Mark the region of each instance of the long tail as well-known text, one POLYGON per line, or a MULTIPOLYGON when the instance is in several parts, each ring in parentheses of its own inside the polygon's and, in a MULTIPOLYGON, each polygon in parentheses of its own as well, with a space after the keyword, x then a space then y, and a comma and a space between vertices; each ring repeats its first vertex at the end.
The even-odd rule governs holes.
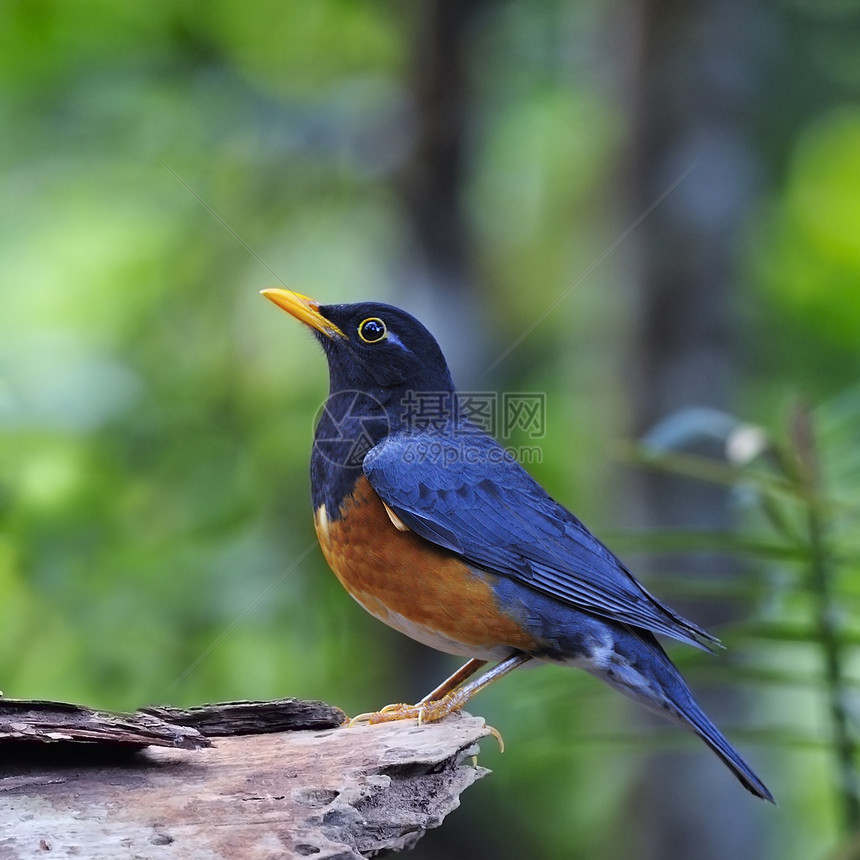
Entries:
POLYGON ((775 799, 766 786, 694 701, 691 696, 686 708, 679 715, 680 719, 690 727, 721 759, 746 789, 756 796, 775 804, 775 799))
POLYGON ((763 783, 700 708, 687 685, 654 636, 650 632, 612 624, 612 645, 588 665, 581 661, 579 665, 611 686, 655 712, 667 717, 693 731, 715 752, 746 789, 756 796, 773 803, 774 797, 763 783))

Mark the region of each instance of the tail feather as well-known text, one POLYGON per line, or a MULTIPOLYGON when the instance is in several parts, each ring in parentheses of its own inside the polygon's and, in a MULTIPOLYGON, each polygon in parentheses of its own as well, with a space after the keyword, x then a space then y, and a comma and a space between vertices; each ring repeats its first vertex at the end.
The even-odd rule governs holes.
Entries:
POLYGON ((697 704, 689 688, 654 636, 646 631, 617 626, 612 628, 612 642, 589 661, 578 661, 579 666, 640 703, 650 710, 668 717, 692 731, 704 741, 732 772, 744 787, 754 795, 775 804, 773 795, 697 704))
POLYGON ((691 702, 692 706, 682 717, 690 727, 721 759, 746 789, 756 796, 776 805, 774 797, 765 785, 728 741, 698 706, 691 702))

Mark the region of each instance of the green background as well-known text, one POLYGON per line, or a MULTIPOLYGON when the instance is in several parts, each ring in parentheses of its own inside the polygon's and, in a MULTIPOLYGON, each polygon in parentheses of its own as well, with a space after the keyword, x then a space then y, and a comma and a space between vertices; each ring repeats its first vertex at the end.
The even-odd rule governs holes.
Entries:
MULTIPOLYGON (((468 291, 416 286, 413 239, 399 187, 414 144, 413 68, 431 4, 334 0, 124 4, 107 0, 22 0, 0 4, 0 686, 7 696, 69 700, 106 708, 290 696, 325 699, 353 713, 420 696, 456 664, 428 658, 363 613, 338 586, 314 544, 307 465, 314 423, 328 384, 323 357, 306 332, 257 293, 280 282, 325 302, 382 299, 420 314, 440 338, 463 388, 544 392, 549 406, 540 462, 531 468, 548 489, 623 553, 675 547, 682 536, 640 534, 628 506, 629 442, 639 431, 633 405, 639 227, 624 233, 645 209, 623 204, 634 112, 623 88, 630 27, 656 6, 587 2, 484 3, 469 25, 465 63, 469 89, 459 196, 470 260, 468 291), (550 311, 487 376, 482 371, 551 307, 550 311)), ((784 442, 796 403, 809 403, 839 508, 826 508, 843 634, 849 641, 860 575, 857 558, 860 326, 860 4, 784 2, 764 6, 750 49, 769 64, 743 120, 758 161, 732 253, 733 413, 784 442)), ((510 676, 471 704, 506 737, 504 757, 487 743, 480 760, 495 773, 465 795, 462 809, 423 842, 415 856, 560 857, 653 856, 636 840, 642 793, 657 803, 673 770, 649 771, 653 751, 669 750, 670 762, 696 758, 715 780, 731 782, 703 747, 679 731, 657 732, 610 690, 571 670, 544 668, 510 676)), ((701 547, 767 540, 771 551, 746 554, 741 619, 773 621, 784 635, 756 635, 740 623, 716 630, 732 649, 712 660, 671 648, 698 691, 714 684, 742 687, 750 706, 720 721, 783 804, 775 811, 738 792, 733 806, 702 807, 678 841, 678 857, 702 858, 710 827, 752 827, 765 857, 828 857, 845 838, 817 635, 796 633, 815 613, 802 584, 808 553, 777 552, 789 542, 737 502, 734 531, 701 547)), ((845 698, 855 708, 856 662, 845 647, 845 698)), ((684 582, 645 580, 669 601, 684 598, 684 582)), ((734 15, 735 5, 716 3, 716 14, 734 15)), ((804 546, 803 505, 794 516, 804 546)))

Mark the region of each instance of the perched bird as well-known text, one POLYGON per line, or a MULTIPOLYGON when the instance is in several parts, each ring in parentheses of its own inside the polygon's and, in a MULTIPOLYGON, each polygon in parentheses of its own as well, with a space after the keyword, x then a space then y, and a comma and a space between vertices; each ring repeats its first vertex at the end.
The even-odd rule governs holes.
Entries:
POLYGON ((285 289, 266 289, 262 294, 312 329, 329 362, 330 392, 315 433, 311 462, 314 521, 321 548, 331 568, 352 597, 376 618, 432 648, 471 659, 458 671, 414 706, 391 706, 367 717, 371 723, 416 716, 420 721, 436 720, 461 707, 471 696, 501 676, 533 659, 579 667, 640 703, 693 731, 716 753, 750 792, 773 803, 770 792, 703 712, 654 635, 661 634, 706 650, 718 640, 650 595, 619 560, 572 513, 553 499, 497 442, 458 414, 456 391, 442 351, 429 331, 411 315, 391 305, 372 303, 324 305, 285 289), (475 680, 468 679, 489 661, 500 662, 475 680))

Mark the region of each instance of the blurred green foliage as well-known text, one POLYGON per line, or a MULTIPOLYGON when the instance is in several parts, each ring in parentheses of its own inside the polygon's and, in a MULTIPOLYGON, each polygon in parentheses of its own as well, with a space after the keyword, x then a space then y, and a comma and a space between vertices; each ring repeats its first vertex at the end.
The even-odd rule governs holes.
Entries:
MULTIPOLYGON (((857 476, 860 469, 860 386, 855 386, 814 409, 797 404, 784 428, 766 429, 738 422, 722 422, 727 463, 671 450, 684 441, 677 433, 672 446, 660 445, 660 433, 654 433, 636 456, 654 469, 733 487, 737 509, 743 513, 744 527, 729 535, 697 536, 653 533, 646 538, 652 549, 716 546, 755 561, 740 584, 687 583, 687 588, 740 599, 755 608, 749 621, 732 625, 730 639, 738 645, 746 642, 755 659, 734 668, 733 676, 773 688, 770 738, 793 748, 828 749, 830 768, 818 766, 803 779, 788 783, 788 802, 806 810, 809 823, 830 816, 836 806, 844 834, 849 837, 860 829, 860 797, 856 780, 858 679, 860 632, 856 614, 860 601, 860 541, 857 530, 860 508, 857 476)), ((702 422, 686 421, 687 429, 702 429, 702 422)))
POLYGON ((823 112, 800 135, 790 163, 786 183, 779 197, 767 206, 755 232, 757 244, 751 255, 756 282, 761 285, 767 304, 771 336, 767 344, 769 370, 796 385, 798 378, 815 390, 834 393, 857 379, 860 372, 858 277, 860 270, 860 210, 855 192, 860 186, 860 106, 854 103, 823 112), (795 348, 800 340, 808 345, 802 351, 795 348))
MULTIPOLYGON (((313 420, 326 390, 325 364, 308 336, 256 294, 279 280, 326 301, 376 298, 405 303, 398 278, 409 240, 393 184, 409 146, 408 72, 417 7, 391 2, 153 2, 138 6, 101 0, 13 0, 0 5, 0 561, 0 687, 8 696, 73 700, 113 708, 291 695, 329 700, 354 713, 404 697, 395 637, 348 601, 314 547, 307 470, 313 420)), ((830 50, 839 31, 858 24, 856 3, 786 4, 777 48, 790 56, 798 43, 811 68, 805 108, 777 95, 777 127, 761 134, 775 190, 762 196, 750 227, 736 303, 747 356, 738 412, 774 430, 797 395, 830 404, 819 419, 829 492, 854 506, 833 553, 846 615, 857 600, 856 496, 860 426, 855 393, 828 400, 857 382, 860 363, 860 74, 850 52, 830 50)), ((628 120, 623 102, 601 76, 600 39, 614 18, 605 3, 489 3, 475 35, 473 136, 463 197, 473 235, 481 309, 491 347, 500 350, 581 275, 626 226, 606 190, 617 177, 628 120)), ((625 840, 619 821, 633 773, 647 747, 686 742, 676 734, 631 738, 615 695, 571 671, 520 672, 483 695, 479 710, 504 731, 512 755, 484 754, 496 775, 475 793, 474 807, 505 808, 511 836, 496 834, 496 856, 592 857, 625 840)), ((512 390, 545 391, 550 405, 538 479, 600 531, 619 522, 613 453, 628 424, 628 373, 620 347, 632 325, 624 249, 611 255, 548 316, 500 371, 512 390)), ((773 857, 816 857, 835 840, 827 732, 821 724, 820 666, 805 633, 805 651, 750 629, 718 631, 740 649, 751 686, 770 672, 779 676, 756 715, 775 743, 762 771, 787 808, 773 857), (792 687, 786 665, 805 679, 792 687)), ((809 621, 808 597, 791 566, 753 552, 755 574, 746 609, 774 630, 809 621)), ((734 679, 737 667, 678 652, 695 685, 734 679)), ((697 546, 779 542, 754 530, 729 536, 651 536, 697 546)), ((858 686, 854 654, 844 656, 846 690, 858 686)))

